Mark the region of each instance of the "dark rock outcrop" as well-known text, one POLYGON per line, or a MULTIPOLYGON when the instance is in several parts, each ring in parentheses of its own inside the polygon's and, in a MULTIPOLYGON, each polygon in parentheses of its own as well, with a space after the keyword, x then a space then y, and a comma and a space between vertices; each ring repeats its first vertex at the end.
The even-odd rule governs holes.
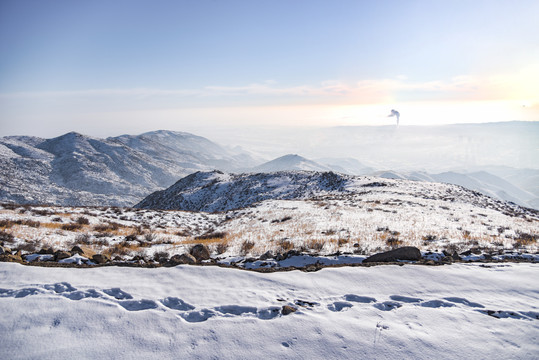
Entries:
POLYGON ((400 260, 417 261, 421 259, 421 253, 418 248, 409 246, 410 247, 403 247, 399 248, 389 251, 373 255, 364 260, 363 263, 376 262, 392 262, 400 260))

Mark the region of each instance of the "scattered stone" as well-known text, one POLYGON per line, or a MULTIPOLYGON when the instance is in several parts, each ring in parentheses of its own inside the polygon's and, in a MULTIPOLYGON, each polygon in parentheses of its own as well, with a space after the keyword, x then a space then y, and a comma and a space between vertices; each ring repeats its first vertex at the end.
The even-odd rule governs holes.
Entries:
POLYGON ((288 315, 292 313, 297 311, 297 308, 288 305, 284 305, 281 311, 282 315, 288 315))
POLYGON ((410 247, 403 247, 399 248, 389 251, 373 255, 364 260, 363 263, 374 262, 393 262, 399 260, 417 261, 421 259, 421 253, 418 248, 409 246, 410 247))
POLYGON ((210 259, 210 254, 209 250, 206 245, 200 244, 196 244, 190 251, 190 255, 191 255, 195 258, 197 262, 201 262, 201 261, 210 259))
POLYGON ((301 253, 298 251, 293 249, 291 250, 290 250, 284 254, 284 259, 291 258, 289 257, 295 256, 299 256, 301 253))
POLYGON ((273 251, 267 251, 267 252, 262 255, 261 255, 259 259, 263 261, 266 260, 274 258, 274 256, 272 252, 273 251))
POLYGON ((42 248, 37 254, 43 255, 44 254, 48 254, 52 255, 54 254, 54 250, 51 248, 42 248))
POLYGON ((441 260, 442 263, 447 264, 451 264, 453 261, 453 257, 451 256, 444 256, 441 260))
POLYGON ((182 264, 188 264, 193 265, 191 264, 196 264, 197 260, 196 259, 193 255, 189 254, 184 254, 180 255, 175 255, 171 257, 165 265, 165 266, 170 267, 176 266, 182 264))
POLYGON ((110 261, 110 257, 108 255, 102 254, 96 254, 92 256, 91 260, 94 262, 98 264, 103 264, 110 261))
POLYGON ((89 259, 91 259, 93 255, 94 255, 97 253, 90 248, 85 246, 79 246, 75 245, 71 250, 71 254, 73 255, 78 254, 89 259))
POLYGON ((81 255, 82 255, 83 251, 81 247, 77 246, 73 246, 71 250, 72 255, 73 254, 77 253, 81 255))
POLYGON ((68 258, 72 256, 69 252, 60 250, 59 250, 54 253, 54 260, 57 261, 62 260, 68 258))

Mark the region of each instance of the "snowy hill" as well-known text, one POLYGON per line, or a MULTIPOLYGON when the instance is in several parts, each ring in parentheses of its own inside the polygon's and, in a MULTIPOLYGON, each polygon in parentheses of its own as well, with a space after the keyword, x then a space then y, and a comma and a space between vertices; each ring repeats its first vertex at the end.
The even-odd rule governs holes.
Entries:
POLYGON ((266 172, 289 171, 330 171, 331 168, 315 162, 298 155, 294 154, 288 154, 253 168, 252 171, 255 172, 266 172))
POLYGON ((376 198, 378 202, 385 201, 417 201, 421 199, 432 199, 450 203, 454 202, 463 203, 513 214, 536 214, 531 210, 527 210, 516 205, 497 200, 457 185, 370 177, 353 176, 328 172, 287 171, 271 173, 245 174, 230 174, 215 171, 211 172, 197 172, 182 179, 167 189, 151 194, 134 207, 150 209, 181 210, 215 212, 248 207, 265 200, 310 200, 328 196, 351 201, 362 201, 367 196, 376 198))
POLYGON ((3 185, 0 191, 0 200, 22 203, 46 203, 60 205, 111 205, 126 206, 137 202, 150 192, 170 186, 178 178, 196 171, 217 169, 232 170, 248 165, 253 165, 254 161, 249 155, 237 152, 231 152, 207 139, 186 133, 167 131, 156 131, 135 136, 127 135, 105 139, 98 139, 72 132, 52 139, 45 139, 21 136, 0 138, 0 179, 3 185))

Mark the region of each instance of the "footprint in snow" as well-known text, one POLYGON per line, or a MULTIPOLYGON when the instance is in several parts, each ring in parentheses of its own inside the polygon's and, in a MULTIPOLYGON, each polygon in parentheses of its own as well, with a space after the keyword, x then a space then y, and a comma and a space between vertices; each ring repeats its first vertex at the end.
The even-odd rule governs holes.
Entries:
POLYGON ((78 290, 69 284, 70 283, 64 282, 60 282, 62 283, 50 284, 44 285, 45 289, 53 291, 57 293, 72 292, 78 290))
POLYGON ((342 301, 338 301, 331 304, 328 304, 327 307, 330 311, 337 312, 339 312, 347 309, 352 307, 353 306, 351 303, 342 301))
POLYGON ((143 310, 154 309, 158 307, 157 303, 151 300, 143 299, 141 300, 128 300, 120 301, 119 304, 127 310, 130 311, 139 311, 143 310))
POLYGON ((440 300, 429 300, 431 301, 426 301, 421 303, 420 306, 425 307, 435 308, 448 307, 454 307, 455 305, 456 304, 440 300))
POLYGON ((183 311, 186 311, 195 309, 195 307, 183 301, 183 300, 176 297, 168 297, 161 300, 160 301, 163 305, 171 309, 183 311))
POLYGON ((373 305, 376 308, 383 311, 390 311, 401 307, 403 305, 399 302, 395 301, 384 301, 386 302, 377 303, 373 305))
POLYGON ((76 291, 62 294, 63 296, 72 300, 80 300, 86 298, 99 298, 103 296, 97 292, 97 291, 93 289, 88 289, 90 290, 82 291, 76 291))
POLYGON ((130 293, 125 292, 119 288, 113 288, 109 289, 104 289, 103 292, 108 295, 113 297, 119 300, 132 299, 134 298, 129 294, 130 293))
POLYGON ((257 317, 262 320, 268 320, 273 319, 279 316, 281 312, 281 307, 273 306, 275 307, 270 307, 262 309, 258 309, 257 313, 257 317))
POLYGON ((343 296, 346 301, 348 301, 362 303, 372 303, 378 301, 374 298, 365 296, 361 296, 353 294, 347 294, 343 296))
POLYGON ((513 319, 517 319, 530 320, 535 319, 535 320, 539 319, 539 313, 533 312, 524 312, 506 311, 498 310, 500 311, 488 310, 476 310, 479 312, 490 316, 499 319, 509 318, 513 319))
POLYGON ((37 288, 22 288, 24 289, 16 290, 4 289, 0 289, 0 297, 8 297, 21 298, 32 295, 36 295, 42 292, 43 291, 37 288))
POLYGON ((484 308, 484 306, 478 303, 472 302, 464 298, 458 297, 445 297, 447 298, 443 298, 443 299, 453 303, 457 303, 465 305, 471 307, 484 308))
POLYGON ((398 295, 393 295, 389 298, 395 301, 407 303, 418 303, 422 301, 422 299, 413 297, 410 297, 398 295))
POLYGON ((212 310, 206 309, 200 309, 202 310, 188 312, 180 314, 180 318, 181 317, 188 322, 203 322, 216 315, 212 310))
POLYGON ((234 305, 223 305, 225 306, 220 306, 213 308, 217 311, 223 314, 228 315, 234 315, 239 316, 245 314, 256 314, 257 312, 257 308, 255 307, 246 306, 234 305))

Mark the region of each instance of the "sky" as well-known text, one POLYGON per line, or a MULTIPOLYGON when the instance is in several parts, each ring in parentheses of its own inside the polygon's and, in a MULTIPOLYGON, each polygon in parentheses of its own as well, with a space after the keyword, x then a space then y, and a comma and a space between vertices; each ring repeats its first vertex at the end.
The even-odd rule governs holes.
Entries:
POLYGON ((400 126, 523 120, 539 122, 539 0, 416 1, 222 0, 0 0, 0 135, 30 135, 52 137, 72 130, 97 137, 166 129, 207 134, 219 129, 242 128, 317 127, 396 124, 391 109, 400 111, 400 126))

